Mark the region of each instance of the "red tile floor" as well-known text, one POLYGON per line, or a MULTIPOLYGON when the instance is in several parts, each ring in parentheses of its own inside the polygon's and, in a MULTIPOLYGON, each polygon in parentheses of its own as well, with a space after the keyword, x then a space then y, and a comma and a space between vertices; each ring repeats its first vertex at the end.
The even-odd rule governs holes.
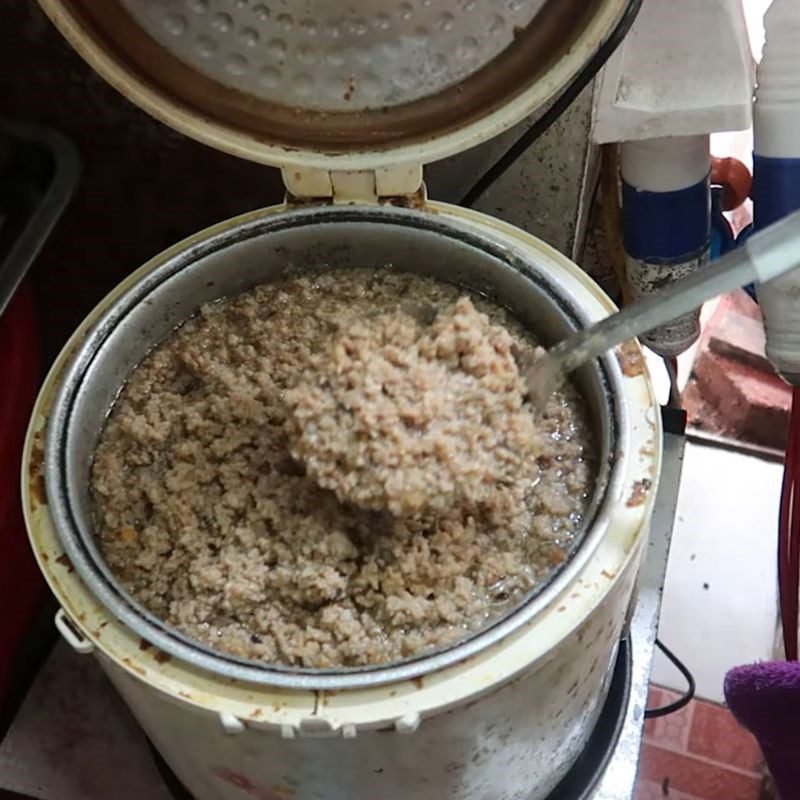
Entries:
MULTIPOLYGON (((754 738, 738 724, 726 708, 701 700, 694 700, 681 711, 665 717, 648 720, 645 725, 644 738, 639 770, 639 779, 635 800, 765 800, 772 797, 765 785, 762 756, 754 738)), ((651 687, 648 707, 659 707, 677 699, 677 695, 664 689, 651 687)))

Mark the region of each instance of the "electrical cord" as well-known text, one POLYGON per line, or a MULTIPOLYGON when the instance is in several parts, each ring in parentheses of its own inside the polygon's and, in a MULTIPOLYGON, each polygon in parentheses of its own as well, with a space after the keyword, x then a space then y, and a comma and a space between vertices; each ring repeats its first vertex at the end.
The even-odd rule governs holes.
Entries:
POLYGON ((630 30, 643 4, 643 0, 630 0, 616 27, 599 48, 596 53, 541 117, 532 124, 465 194, 460 202, 462 206, 471 207, 514 163, 521 155, 555 123, 596 76, 616 50, 630 30))
POLYGON ((632 300, 632 292, 627 273, 627 259, 622 234, 623 229, 620 196, 620 183, 619 145, 615 143, 603 145, 601 156, 600 187, 600 203, 608 250, 608 255, 618 287, 622 306, 628 305, 632 300))
POLYGON ((670 386, 668 406, 674 408, 680 408, 682 404, 678 380, 678 367, 677 358, 673 357, 665 357, 663 360, 669 378, 670 386))
POLYGON ((687 682, 687 690, 682 696, 673 702, 664 706, 645 710, 644 715, 644 719, 653 719, 663 717, 676 712, 688 705, 695 695, 696 686, 694 677, 685 665, 657 638, 655 644, 681 674, 687 682))
POLYGON ((798 596, 800 589, 800 388, 794 388, 793 393, 784 469, 779 518, 778 562, 779 596, 785 656, 788 661, 798 661, 798 619, 800 615, 798 596))

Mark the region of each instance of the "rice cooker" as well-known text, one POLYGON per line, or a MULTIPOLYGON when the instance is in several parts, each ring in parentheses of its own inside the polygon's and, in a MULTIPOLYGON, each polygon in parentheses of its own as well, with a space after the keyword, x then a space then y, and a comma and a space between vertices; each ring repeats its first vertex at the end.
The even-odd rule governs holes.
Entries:
POLYGON ((319 670, 262 665, 206 649, 150 614, 123 589, 104 563, 92 536, 89 482, 91 455, 106 416, 124 380, 150 349, 205 303, 302 270, 385 265, 457 283, 502 303, 530 330, 549 342, 614 311, 612 303, 585 273, 545 243, 495 218, 426 198, 421 166, 486 141, 543 105, 577 73, 622 16, 626 0, 371 0, 338 4, 309 0, 39 0, 44 10, 77 51, 128 98, 167 124, 220 150, 283 169, 286 202, 219 223, 158 254, 112 291, 80 325, 54 364, 38 398, 27 437, 22 483, 26 520, 36 559, 61 607, 55 624, 77 651, 95 656, 169 766, 197 800, 406 800, 540 800, 548 795, 580 755, 605 699, 620 638, 633 598, 659 474, 662 436, 657 406, 638 344, 630 343, 581 369, 575 377, 588 402, 600 453, 597 481, 582 531, 566 562, 504 617, 447 647, 384 666, 319 670))

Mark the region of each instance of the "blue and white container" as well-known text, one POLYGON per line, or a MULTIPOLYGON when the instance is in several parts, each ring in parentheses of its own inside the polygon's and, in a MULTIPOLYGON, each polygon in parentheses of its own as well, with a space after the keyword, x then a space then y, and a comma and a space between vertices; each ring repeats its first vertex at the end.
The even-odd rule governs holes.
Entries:
MULTIPOLYGON (((649 294, 668 284, 678 281, 707 264, 710 256, 711 228, 710 169, 709 136, 700 135, 625 142, 621 147, 623 235, 627 259, 627 272, 634 298, 649 294)), ((663 357, 676 356, 688 349, 699 338, 699 309, 651 332, 642 337, 642 342, 663 357)))

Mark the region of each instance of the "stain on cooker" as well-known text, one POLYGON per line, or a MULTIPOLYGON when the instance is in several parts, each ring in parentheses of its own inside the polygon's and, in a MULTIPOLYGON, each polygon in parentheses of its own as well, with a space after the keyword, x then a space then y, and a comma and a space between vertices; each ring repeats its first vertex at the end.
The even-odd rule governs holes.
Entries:
POLYGON ((66 568, 68 572, 72 573, 74 571, 74 567, 70 559, 66 554, 63 554, 57 558, 56 562, 60 564, 66 568))
POLYGON ((624 375, 630 378, 638 377, 644 374, 645 370, 645 365, 640 348, 633 342, 629 341, 618 347, 616 351, 617 359, 624 375))
POLYGON ((649 491, 652 486, 652 480, 645 478, 638 481, 634 482, 631 494, 626 503, 626 506, 630 508, 636 507, 641 505, 646 501, 649 491))
POLYGON ((44 505, 46 502, 46 488, 43 473, 43 466, 44 456, 43 449, 38 443, 34 443, 31 454, 29 465, 29 489, 34 503, 38 505, 44 505))
POLYGON ((131 659, 127 657, 122 658, 122 663, 126 665, 127 667, 141 676, 145 676, 147 674, 145 669, 133 663, 131 659))

